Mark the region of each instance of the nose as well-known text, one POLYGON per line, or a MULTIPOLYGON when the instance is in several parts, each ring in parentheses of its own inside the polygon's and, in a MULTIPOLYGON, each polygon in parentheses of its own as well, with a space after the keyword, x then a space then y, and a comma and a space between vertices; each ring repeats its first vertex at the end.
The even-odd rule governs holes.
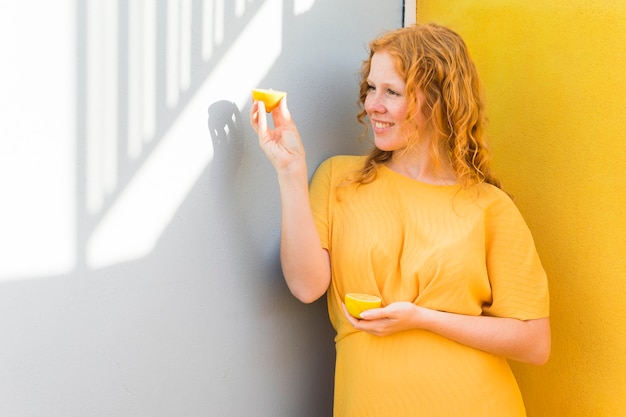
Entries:
POLYGON ((384 113, 386 110, 381 96, 376 92, 370 92, 366 97, 364 105, 365 110, 367 114, 376 113, 384 113))

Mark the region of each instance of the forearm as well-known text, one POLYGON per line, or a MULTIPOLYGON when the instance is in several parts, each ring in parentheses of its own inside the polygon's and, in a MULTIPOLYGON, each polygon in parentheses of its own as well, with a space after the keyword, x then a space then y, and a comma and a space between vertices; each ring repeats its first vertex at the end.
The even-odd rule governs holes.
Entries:
POLYGON ((540 365, 546 362, 549 356, 551 347, 550 324, 548 318, 524 321, 510 318, 465 315, 433 310, 407 302, 394 302, 383 308, 367 310, 361 314, 361 320, 351 317, 346 310, 344 315, 356 329, 380 336, 385 336, 403 331, 417 329, 427 330, 459 343, 500 356, 522 362, 540 365))
POLYGON ((315 301, 325 293, 330 282, 330 264, 328 252, 322 248, 310 206, 309 199, 306 167, 303 162, 300 166, 293 166, 278 173, 279 184, 281 192, 282 217, 281 226, 281 263, 286 282, 292 293, 301 301, 307 303, 315 301))
POLYGON ((509 318, 482 316, 471 316, 424 309, 419 314, 418 326, 425 329, 462 344, 521 362, 539 365, 545 363, 549 357, 551 345, 549 318, 525 321, 509 318))
POLYGON ((278 108, 273 110, 274 130, 268 129, 265 105, 260 101, 255 101, 251 108, 251 125, 258 135, 259 144, 276 170, 280 187, 282 211, 281 232, 281 263, 286 282, 291 292, 300 300, 307 303, 315 301, 325 293, 330 282, 330 262, 328 252, 322 248, 315 224, 309 201, 308 178, 304 148, 297 129, 288 110, 285 98, 282 98, 278 108))

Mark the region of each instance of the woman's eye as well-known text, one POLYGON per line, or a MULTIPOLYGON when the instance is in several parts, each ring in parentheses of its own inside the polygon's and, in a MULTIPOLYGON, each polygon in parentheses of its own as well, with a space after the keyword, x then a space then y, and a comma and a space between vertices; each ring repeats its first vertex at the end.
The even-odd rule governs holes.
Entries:
MULTIPOLYGON (((385 92, 385 94, 392 96, 401 96, 401 94, 394 90, 390 89, 386 89, 385 92)), ((367 88, 367 92, 372 92, 376 91, 376 87, 374 85, 368 84, 367 88)))

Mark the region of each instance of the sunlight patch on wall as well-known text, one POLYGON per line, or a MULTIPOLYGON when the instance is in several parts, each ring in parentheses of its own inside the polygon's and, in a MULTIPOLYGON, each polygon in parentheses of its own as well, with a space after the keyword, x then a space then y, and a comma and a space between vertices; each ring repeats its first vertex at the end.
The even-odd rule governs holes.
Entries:
POLYGON ((86 122, 87 176, 88 184, 86 197, 88 212, 94 213, 101 209, 106 197, 115 190, 117 182, 118 92, 118 10, 115 2, 104 2, 92 0, 87 3, 87 44, 90 51, 87 55, 87 83, 89 90, 87 95, 86 122))
POLYGON ((313 6, 315 2, 315 0, 294 0, 294 15, 297 16, 305 13, 309 11, 313 6))
POLYGON ((187 90, 190 84, 191 70, 192 8, 191 0, 171 0, 167 2, 167 48, 166 73, 167 79, 166 83, 167 105, 173 108, 177 106, 181 93, 187 90))
MULTIPOLYGON (((224 39, 224 34, 225 28, 224 23, 224 19, 218 18, 214 20, 215 23, 213 28, 214 30, 214 43, 219 46, 223 43, 224 39)), ((224 4, 225 0, 209 0, 209 3, 212 3, 214 7, 214 16, 218 17, 224 16, 225 12, 225 6, 224 4)))
POLYGON ((128 140, 126 152, 130 160, 135 160, 141 156, 145 144, 154 139, 156 120, 156 67, 152 63, 156 62, 156 3, 152 0, 136 0, 129 3, 129 19, 137 30, 129 30, 129 54, 128 109, 129 113, 128 120, 128 140))
POLYGON ((54 1, 41 0, 33 2, 4 2, 0 8, 0 48, 3 64, 0 68, 0 112, 2 119, 0 126, 0 280, 11 280, 62 274, 72 270, 76 264, 76 217, 75 110, 75 68, 74 1, 54 1))
POLYGON ((245 1, 247 0, 235 0, 235 13, 236 17, 241 17, 244 15, 245 11, 245 5, 246 7, 245 1))
POLYGON ((202 33, 202 57, 205 61, 209 61, 213 55, 214 47, 214 32, 215 28, 214 21, 214 15, 213 0, 203 0, 202 33))
POLYGON ((283 5, 281 0, 267 0, 229 49, 227 53, 196 92, 190 102, 130 183, 121 193, 92 234, 87 245, 87 265, 95 269, 146 256, 153 250, 160 237, 191 189, 205 169, 209 166, 214 154, 210 135, 207 129, 207 110, 210 104, 222 100, 234 101, 240 108, 250 102, 250 90, 258 85, 267 74, 280 55, 282 48, 282 25, 267 25, 267 21, 282 22, 283 5))
POLYGON ((179 118, 169 133, 142 166, 131 182, 122 192, 90 238, 87 248, 87 260, 90 267, 100 267, 145 256, 152 250, 161 234, 201 173, 212 159, 213 151, 210 141, 198 134, 198 130, 194 123, 203 113, 192 115, 192 108, 185 110, 186 116, 179 118))

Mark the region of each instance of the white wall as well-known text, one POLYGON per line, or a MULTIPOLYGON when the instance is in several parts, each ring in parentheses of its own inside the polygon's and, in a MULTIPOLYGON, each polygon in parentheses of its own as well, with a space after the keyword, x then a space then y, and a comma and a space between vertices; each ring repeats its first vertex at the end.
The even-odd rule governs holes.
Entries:
POLYGON ((277 259, 280 209, 274 172, 258 148, 248 120, 250 88, 258 87, 288 90, 290 107, 307 145, 310 171, 328 154, 364 151, 356 140, 361 131, 355 120, 358 68, 366 53, 366 42, 382 30, 400 26, 402 1, 354 0, 136 0, 129 2, 87 0, 27 1, 0 4, 0 115, 0 416, 23 417, 149 416, 153 417, 234 416, 301 417, 330 415, 334 348, 324 300, 304 306, 287 293, 277 259))

